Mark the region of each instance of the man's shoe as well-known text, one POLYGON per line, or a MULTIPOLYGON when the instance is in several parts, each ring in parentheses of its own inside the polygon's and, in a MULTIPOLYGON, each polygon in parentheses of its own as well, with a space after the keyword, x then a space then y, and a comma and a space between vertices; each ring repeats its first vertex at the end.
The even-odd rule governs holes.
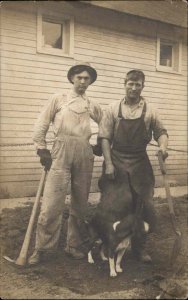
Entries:
POLYGON ((143 263, 151 263, 152 261, 152 259, 150 255, 146 253, 142 253, 138 256, 138 260, 143 263))
POLYGON ((65 249, 65 253, 70 256, 74 259, 83 259, 85 256, 85 254, 75 248, 71 247, 66 247, 65 249))
POLYGON ((37 250, 34 250, 33 254, 32 254, 28 260, 28 264, 30 265, 34 265, 38 264, 41 260, 41 252, 37 250))

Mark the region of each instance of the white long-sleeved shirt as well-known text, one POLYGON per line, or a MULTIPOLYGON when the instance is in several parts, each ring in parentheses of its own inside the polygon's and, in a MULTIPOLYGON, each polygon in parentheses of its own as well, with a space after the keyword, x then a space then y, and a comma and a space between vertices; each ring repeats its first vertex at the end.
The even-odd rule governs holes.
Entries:
POLYGON ((94 120, 98 124, 100 123, 102 116, 102 111, 99 105, 90 100, 85 94, 81 95, 77 94, 72 90, 68 93, 56 94, 52 96, 49 100, 48 104, 45 106, 38 119, 35 126, 33 139, 37 149, 42 149, 46 148, 46 143, 45 138, 50 125, 52 122, 53 128, 54 136, 63 135, 79 136, 88 140, 90 139, 91 135, 90 118, 94 120))

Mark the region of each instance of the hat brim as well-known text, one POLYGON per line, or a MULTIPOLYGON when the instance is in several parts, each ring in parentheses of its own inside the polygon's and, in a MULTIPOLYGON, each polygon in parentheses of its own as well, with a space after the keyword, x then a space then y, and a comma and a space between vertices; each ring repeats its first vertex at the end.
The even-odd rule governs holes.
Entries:
POLYGON ((75 74, 77 74, 75 73, 79 74, 77 71, 79 68, 83 68, 84 66, 84 70, 88 71, 91 76, 91 82, 90 84, 94 83, 96 81, 97 77, 97 73, 95 69, 89 66, 82 64, 84 65, 78 65, 80 66, 76 65, 71 67, 68 72, 67 75, 68 80, 73 84, 72 79, 71 81, 71 77, 75 74), (75 72, 76 69, 76 73, 75 72))

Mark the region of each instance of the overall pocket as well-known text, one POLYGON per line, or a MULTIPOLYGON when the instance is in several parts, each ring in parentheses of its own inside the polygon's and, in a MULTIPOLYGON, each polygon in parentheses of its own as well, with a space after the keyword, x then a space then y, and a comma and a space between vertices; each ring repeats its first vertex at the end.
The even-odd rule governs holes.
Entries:
POLYGON ((61 142, 59 140, 55 140, 53 146, 52 145, 51 155, 52 159, 58 158, 57 157, 58 153, 61 146, 61 142))

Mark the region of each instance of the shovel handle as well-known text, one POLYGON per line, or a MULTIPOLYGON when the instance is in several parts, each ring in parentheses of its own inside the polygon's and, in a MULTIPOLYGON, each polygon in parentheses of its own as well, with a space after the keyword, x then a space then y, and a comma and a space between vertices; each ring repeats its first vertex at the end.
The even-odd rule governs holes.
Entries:
POLYGON ((175 215, 173 203, 173 200, 171 196, 169 184, 167 177, 167 174, 166 165, 162 155, 162 153, 159 149, 158 154, 158 158, 161 171, 162 175, 163 175, 163 179, 166 193, 166 195, 168 203, 170 215, 172 226, 173 224, 174 231, 175 231, 177 235, 181 235, 181 233, 177 227, 175 215))
MULTIPOLYGON (((165 161, 163 157, 163 155, 161 151, 159 149, 158 154, 158 156, 159 164, 163 178, 166 194, 167 199, 169 208, 170 216, 170 218, 172 225, 174 231, 177 236, 173 247, 170 259, 170 265, 173 265, 181 249, 182 238, 182 234, 180 230, 178 229, 177 225, 176 220, 173 203, 173 200, 171 196, 169 183, 167 177, 167 173, 165 161)), ((163 295, 163 293, 162 293, 155 299, 162 299, 163 295)))
POLYGON ((171 196, 169 184, 167 178, 167 173, 166 166, 165 162, 163 158, 162 152, 159 149, 158 153, 159 167, 160 165, 161 172, 163 176, 163 180, 165 188, 167 200, 168 201, 169 209, 171 217, 171 219, 174 215, 175 216, 173 204, 172 198, 171 196))

